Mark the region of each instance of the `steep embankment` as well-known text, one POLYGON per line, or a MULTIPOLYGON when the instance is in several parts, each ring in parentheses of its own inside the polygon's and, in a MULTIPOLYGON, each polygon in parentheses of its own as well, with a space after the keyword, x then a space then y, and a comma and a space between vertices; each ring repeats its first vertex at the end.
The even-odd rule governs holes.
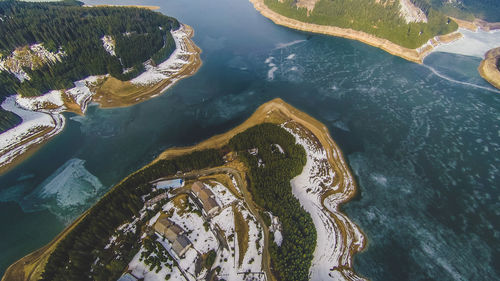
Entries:
POLYGON ((481 61, 481 63, 478 69, 479 73, 484 79, 497 88, 500 89, 500 71, 498 67, 498 63, 500 59, 500 47, 488 51, 485 55, 485 59, 481 61))
POLYGON ((438 45, 444 43, 448 43, 458 39, 462 36, 459 32, 454 32, 446 35, 436 36, 418 48, 413 49, 404 47, 388 40, 365 32, 348 28, 344 28, 333 26, 310 23, 304 22, 284 16, 272 10, 265 4, 265 0, 249 0, 259 12, 264 16, 268 18, 277 24, 296 29, 308 32, 318 33, 360 41, 364 43, 384 50, 393 55, 398 56, 410 61, 418 63, 422 63, 424 58, 438 45))

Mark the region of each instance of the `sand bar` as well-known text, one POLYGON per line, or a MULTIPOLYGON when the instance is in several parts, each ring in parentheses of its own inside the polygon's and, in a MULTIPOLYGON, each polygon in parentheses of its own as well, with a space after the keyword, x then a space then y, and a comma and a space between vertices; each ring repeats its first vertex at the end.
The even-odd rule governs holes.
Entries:
POLYGON ((480 66, 477 68, 481 76, 492 85, 500 90, 500 71, 497 65, 500 58, 500 47, 489 50, 485 55, 485 59, 481 61, 480 66))

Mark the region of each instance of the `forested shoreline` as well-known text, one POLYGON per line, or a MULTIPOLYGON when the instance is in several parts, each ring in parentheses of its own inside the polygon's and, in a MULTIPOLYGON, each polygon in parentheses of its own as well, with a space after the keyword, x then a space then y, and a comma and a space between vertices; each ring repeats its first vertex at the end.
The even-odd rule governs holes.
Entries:
POLYGON ((375 1, 355 0, 319 0, 316 4, 313 10, 308 12, 306 8, 298 8, 293 0, 264 0, 265 5, 270 9, 286 17, 301 21, 301 22, 352 29, 365 32, 390 41, 403 47, 414 49, 419 47, 435 36, 447 34, 457 30, 458 26, 456 23, 440 12, 431 8, 425 11, 428 19, 428 23, 406 23, 404 19, 400 16, 399 5, 399 1, 389 2, 382 4, 375 1))
POLYGON ((109 74, 121 80, 129 80, 144 71, 143 62, 151 58, 158 64, 165 60, 175 50, 175 43, 169 31, 178 29, 180 25, 176 19, 145 9, 125 7, 83 7, 81 2, 69 1, 46 3, 30 3, 9 0, 0 2, 0 37, 0 54, 4 57, 10 55, 16 48, 39 43, 52 52, 65 52, 60 62, 45 64, 33 70, 26 67, 22 67, 31 79, 22 82, 13 74, 6 71, 0 71, 0 102, 8 95, 19 93, 25 96, 37 96, 54 89, 65 89, 73 86, 73 82, 91 75, 109 74), (111 36, 116 42, 116 57, 107 52, 101 39, 105 34, 111 36))

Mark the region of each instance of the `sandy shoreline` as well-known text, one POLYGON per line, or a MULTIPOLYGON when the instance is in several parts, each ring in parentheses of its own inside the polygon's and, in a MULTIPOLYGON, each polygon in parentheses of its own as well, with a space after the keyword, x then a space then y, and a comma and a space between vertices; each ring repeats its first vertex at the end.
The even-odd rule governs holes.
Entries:
POLYGON ((303 22, 283 16, 273 11, 266 6, 263 0, 250 0, 257 11, 277 24, 302 31, 324 34, 339 37, 356 40, 381 49, 393 55, 398 56, 407 60, 418 63, 423 63, 424 58, 432 52, 437 45, 454 41, 462 37, 461 33, 455 32, 445 35, 435 37, 431 39, 426 43, 418 48, 414 49, 405 48, 392 42, 361 31, 354 30, 349 28, 341 28, 333 26, 329 26, 307 23, 303 22))
POLYGON ((487 81, 492 85, 498 89, 500 89, 500 71, 497 67, 497 63, 500 58, 500 47, 489 50, 485 55, 485 59, 481 61, 480 65, 478 68, 479 74, 487 81))
POLYGON ((112 77, 107 79, 96 91, 91 101, 98 103, 101 108, 108 108, 125 107, 133 105, 157 96, 172 86, 178 81, 184 78, 194 75, 202 66, 200 55, 202 51, 191 39, 194 35, 194 31, 190 26, 183 24, 179 30, 172 32, 177 48, 166 61, 155 67, 152 66, 139 76, 129 81, 121 81, 112 77))
POLYGON ((96 102, 103 108, 127 107, 147 100, 159 95, 180 80, 195 74, 202 64, 200 56, 201 50, 191 39, 194 35, 194 31, 189 25, 182 25, 179 29, 172 32, 176 45, 176 49, 166 61, 157 66, 152 66, 144 73, 138 76, 144 76, 141 83, 134 83, 134 79, 130 81, 122 81, 106 75, 89 77, 75 82, 75 87, 64 91, 52 91, 42 96, 34 98, 22 98, 18 96, 9 97, 4 103, 12 112, 29 116, 31 111, 30 123, 26 124, 25 117, 21 124, 5 132, 0 135, 0 174, 5 173, 32 155, 46 143, 63 130, 65 122, 63 112, 73 112, 77 114, 84 115, 89 102, 96 102), (53 121, 46 120, 49 116, 53 121), (149 79, 152 75, 155 79, 149 79), (38 118, 32 117, 38 114, 38 118))
MULTIPOLYGON (((337 272, 350 280, 363 280, 354 273, 352 266, 352 256, 363 249, 364 243, 364 236, 357 226, 338 210, 338 206, 350 200, 355 193, 357 188, 353 177, 340 149, 331 137, 326 126, 312 117, 277 98, 260 106, 250 117, 241 124, 225 133, 214 136, 196 145, 190 147, 170 148, 165 151, 149 164, 142 168, 143 169, 162 159, 167 159, 195 151, 213 148, 220 148, 228 143, 233 136, 253 126, 266 122, 277 124, 295 124, 304 129, 308 133, 309 139, 313 139, 315 143, 320 143, 325 152, 324 156, 334 173, 334 177, 330 179, 331 184, 321 187, 320 192, 315 194, 314 200, 318 201, 319 209, 335 224, 334 235, 339 238, 335 240, 337 244, 335 249, 326 249, 335 261, 321 267, 330 272, 337 272)), ((51 242, 47 245, 17 261, 8 268, 2 280, 17 280, 22 281, 35 280, 41 273, 48 257, 60 240, 80 221, 86 216, 86 211, 51 242)), ((309 148, 305 147, 309 156, 309 148)))
POLYGON ((153 10, 158 10, 162 7, 157 6, 147 5, 117 5, 105 4, 102 4, 98 5, 84 5, 84 7, 120 7, 137 8, 153 10))

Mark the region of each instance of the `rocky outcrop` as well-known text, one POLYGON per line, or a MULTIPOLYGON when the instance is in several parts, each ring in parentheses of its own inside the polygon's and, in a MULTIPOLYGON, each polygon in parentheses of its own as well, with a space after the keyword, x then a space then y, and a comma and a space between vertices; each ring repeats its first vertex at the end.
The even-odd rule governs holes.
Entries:
POLYGON ((20 47, 13 51, 12 54, 5 58, 0 58, 0 71, 6 71, 11 73, 15 75, 20 81, 29 80, 30 78, 23 68, 27 68, 34 70, 40 67, 45 64, 50 63, 55 63, 61 60, 65 55, 64 51, 60 50, 59 49, 57 53, 51 52, 44 47, 43 44, 35 44, 28 46, 20 47))
POLYGON ((427 23, 427 18, 425 14, 421 9, 416 6, 409 0, 400 0, 400 16, 405 19, 406 23, 415 22, 422 22, 427 23))
POLYGON ((479 73, 484 79, 497 88, 500 89, 500 71, 497 64, 500 59, 500 47, 493 49, 488 51, 485 55, 485 59, 483 60, 478 68, 479 73))

